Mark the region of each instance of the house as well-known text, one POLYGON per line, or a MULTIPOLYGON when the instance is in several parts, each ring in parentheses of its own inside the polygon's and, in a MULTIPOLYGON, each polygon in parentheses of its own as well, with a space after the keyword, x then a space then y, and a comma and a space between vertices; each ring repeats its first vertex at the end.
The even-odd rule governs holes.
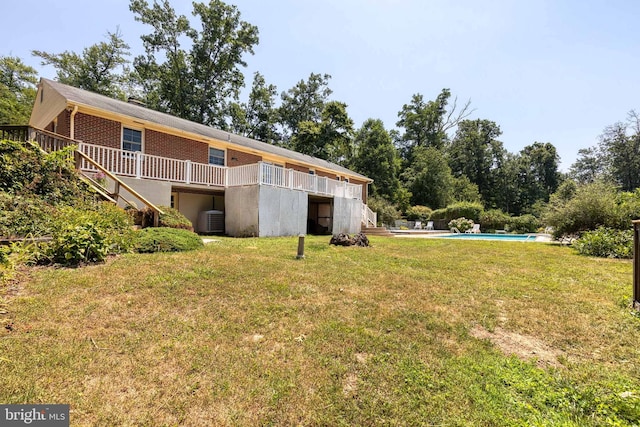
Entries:
MULTIPOLYGON (((76 142, 79 151, 116 176, 129 187, 155 205, 174 207, 190 219, 198 232, 221 231, 230 236, 282 236, 309 233, 358 233, 362 226, 375 226, 375 215, 366 205, 368 184, 373 180, 337 164, 152 110, 137 102, 124 102, 49 80, 41 78, 29 126, 65 137, 76 142), (213 228, 208 218, 213 218, 216 224, 213 228)), ((98 171, 92 164, 85 161, 79 167, 86 173, 98 171)))

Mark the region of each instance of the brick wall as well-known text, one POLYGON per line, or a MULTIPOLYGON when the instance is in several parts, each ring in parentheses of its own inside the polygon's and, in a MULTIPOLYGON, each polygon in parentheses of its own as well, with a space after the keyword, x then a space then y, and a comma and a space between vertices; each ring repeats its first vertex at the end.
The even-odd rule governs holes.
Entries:
POLYGON ((231 149, 227 149, 227 166, 238 166, 257 163, 262 160, 263 157, 252 154, 238 151, 231 149))
POLYGON ((65 109, 58 115, 57 120, 57 124, 56 133, 63 136, 70 137, 70 112, 65 109))
MULTIPOLYGON (((119 149, 121 148, 121 126, 120 122, 110 120, 77 112, 74 119, 75 123, 75 139, 86 143, 104 146, 119 149)), ((58 124, 60 129, 60 118, 58 124)))
POLYGON ((323 177, 325 177, 336 180, 337 173, 333 173, 325 172, 320 170, 316 170, 316 175, 323 177))
POLYGON ((145 130, 144 141, 144 152, 147 154, 183 160, 189 160, 200 163, 208 163, 208 144, 181 137, 158 132, 151 130, 145 130))
POLYGON ((305 173, 309 173, 309 168, 307 167, 302 166, 294 164, 286 163, 285 166, 286 169, 292 169, 301 172, 305 173))

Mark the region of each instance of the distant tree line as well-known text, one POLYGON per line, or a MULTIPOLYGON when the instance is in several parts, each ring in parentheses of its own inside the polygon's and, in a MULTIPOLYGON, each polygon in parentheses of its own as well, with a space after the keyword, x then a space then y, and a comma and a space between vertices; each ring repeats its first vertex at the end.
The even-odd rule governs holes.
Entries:
MULTIPOLYGON (((133 57, 119 30, 108 34, 105 41, 89 46, 81 52, 50 53, 36 50, 32 52, 45 65, 52 65, 60 82, 120 99, 133 96, 144 101, 150 108, 341 164, 372 178, 370 195, 405 212, 412 206, 426 206, 435 210, 459 201, 480 202, 488 209, 498 209, 511 215, 540 214, 562 182, 569 178, 581 184, 606 179, 628 192, 640 186, 640 118, 632 111, 627 121, 606 128, 597 146, 582 150, 568 175, 558 172, 559 157, 553 143, 535 141, 517 153, 508 153, 500 139, 501 127, 490 119, 469 119, 473 111, 469 100, 461 105, 446 87, 430 101, 417 92, 399 111, 395 129, 387 130, 380 119, 369 118, 357 130, 344 102, 331 99, 330 74, 313 73, 279 94, 276 86, 267 82, 261 73, 256 72, 246 99, 240 99, 245 80, 246 54, 252 54, 259 41, 259 28, 241 19, 238 9, 219 0, 193 4, 194 22, 176 12, 168 0, 131 0, 129 7, 136 20, 146 25, 150 31, 142 37, 144 52, 133 57)), ((35 93, 36 71, 15 57, 0 57, 0 123, 27 123, 35 93)))

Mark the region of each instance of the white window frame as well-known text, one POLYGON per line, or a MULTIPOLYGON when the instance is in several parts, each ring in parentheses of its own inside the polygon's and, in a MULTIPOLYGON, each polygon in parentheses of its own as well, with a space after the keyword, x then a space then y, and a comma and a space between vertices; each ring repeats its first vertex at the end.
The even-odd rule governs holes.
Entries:
POLYGON ((221 149, 216 147, 209 146, 208 149, 208 164, 216 166, 226 166, 227 155, 227 151, 225 149, 221 149), (223 164, 221 165, 213 163, 211 163, 211 150, 216 150, 222 152, 222 156, 223 164))
POLYGON ((121 149, 124 153, 123 154, 127 156, 134 156, 136 152, 144 153, 145 143, 145 135, 144 128, 139 128, 122 124, 121 128, 121 132, 120 137, 121 135, 120 143, 121 149), (125 149, 124 144, 125 144, 124 135, 125 129, 127 129, 139 132, 141 133, 140 149, 139 151, 135 150, 131 150, 125 149))

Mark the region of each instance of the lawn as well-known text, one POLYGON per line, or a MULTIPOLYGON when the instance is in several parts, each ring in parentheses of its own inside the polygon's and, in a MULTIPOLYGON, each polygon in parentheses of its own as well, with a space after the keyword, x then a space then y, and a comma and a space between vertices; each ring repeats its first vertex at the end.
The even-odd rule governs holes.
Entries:
POLYGON ((333 425, 435 425, 452 426, 559 425, 572 426, 637 425, 640 418, 640 319, 630 310, 632 262, 581 257, 565 246, 537 243, 387 238, 371 237, 372 248, 328 246, 329 237, 307 237, 305 259, 296 261, 297 238, 221 239, 196 252, 121 256, 104 264, 75 269, 33 269, 18 282, 4 289, 0 305, 3 328, 0 335, 0 401, 4 403, 70 403, 72 425, 333 425))

